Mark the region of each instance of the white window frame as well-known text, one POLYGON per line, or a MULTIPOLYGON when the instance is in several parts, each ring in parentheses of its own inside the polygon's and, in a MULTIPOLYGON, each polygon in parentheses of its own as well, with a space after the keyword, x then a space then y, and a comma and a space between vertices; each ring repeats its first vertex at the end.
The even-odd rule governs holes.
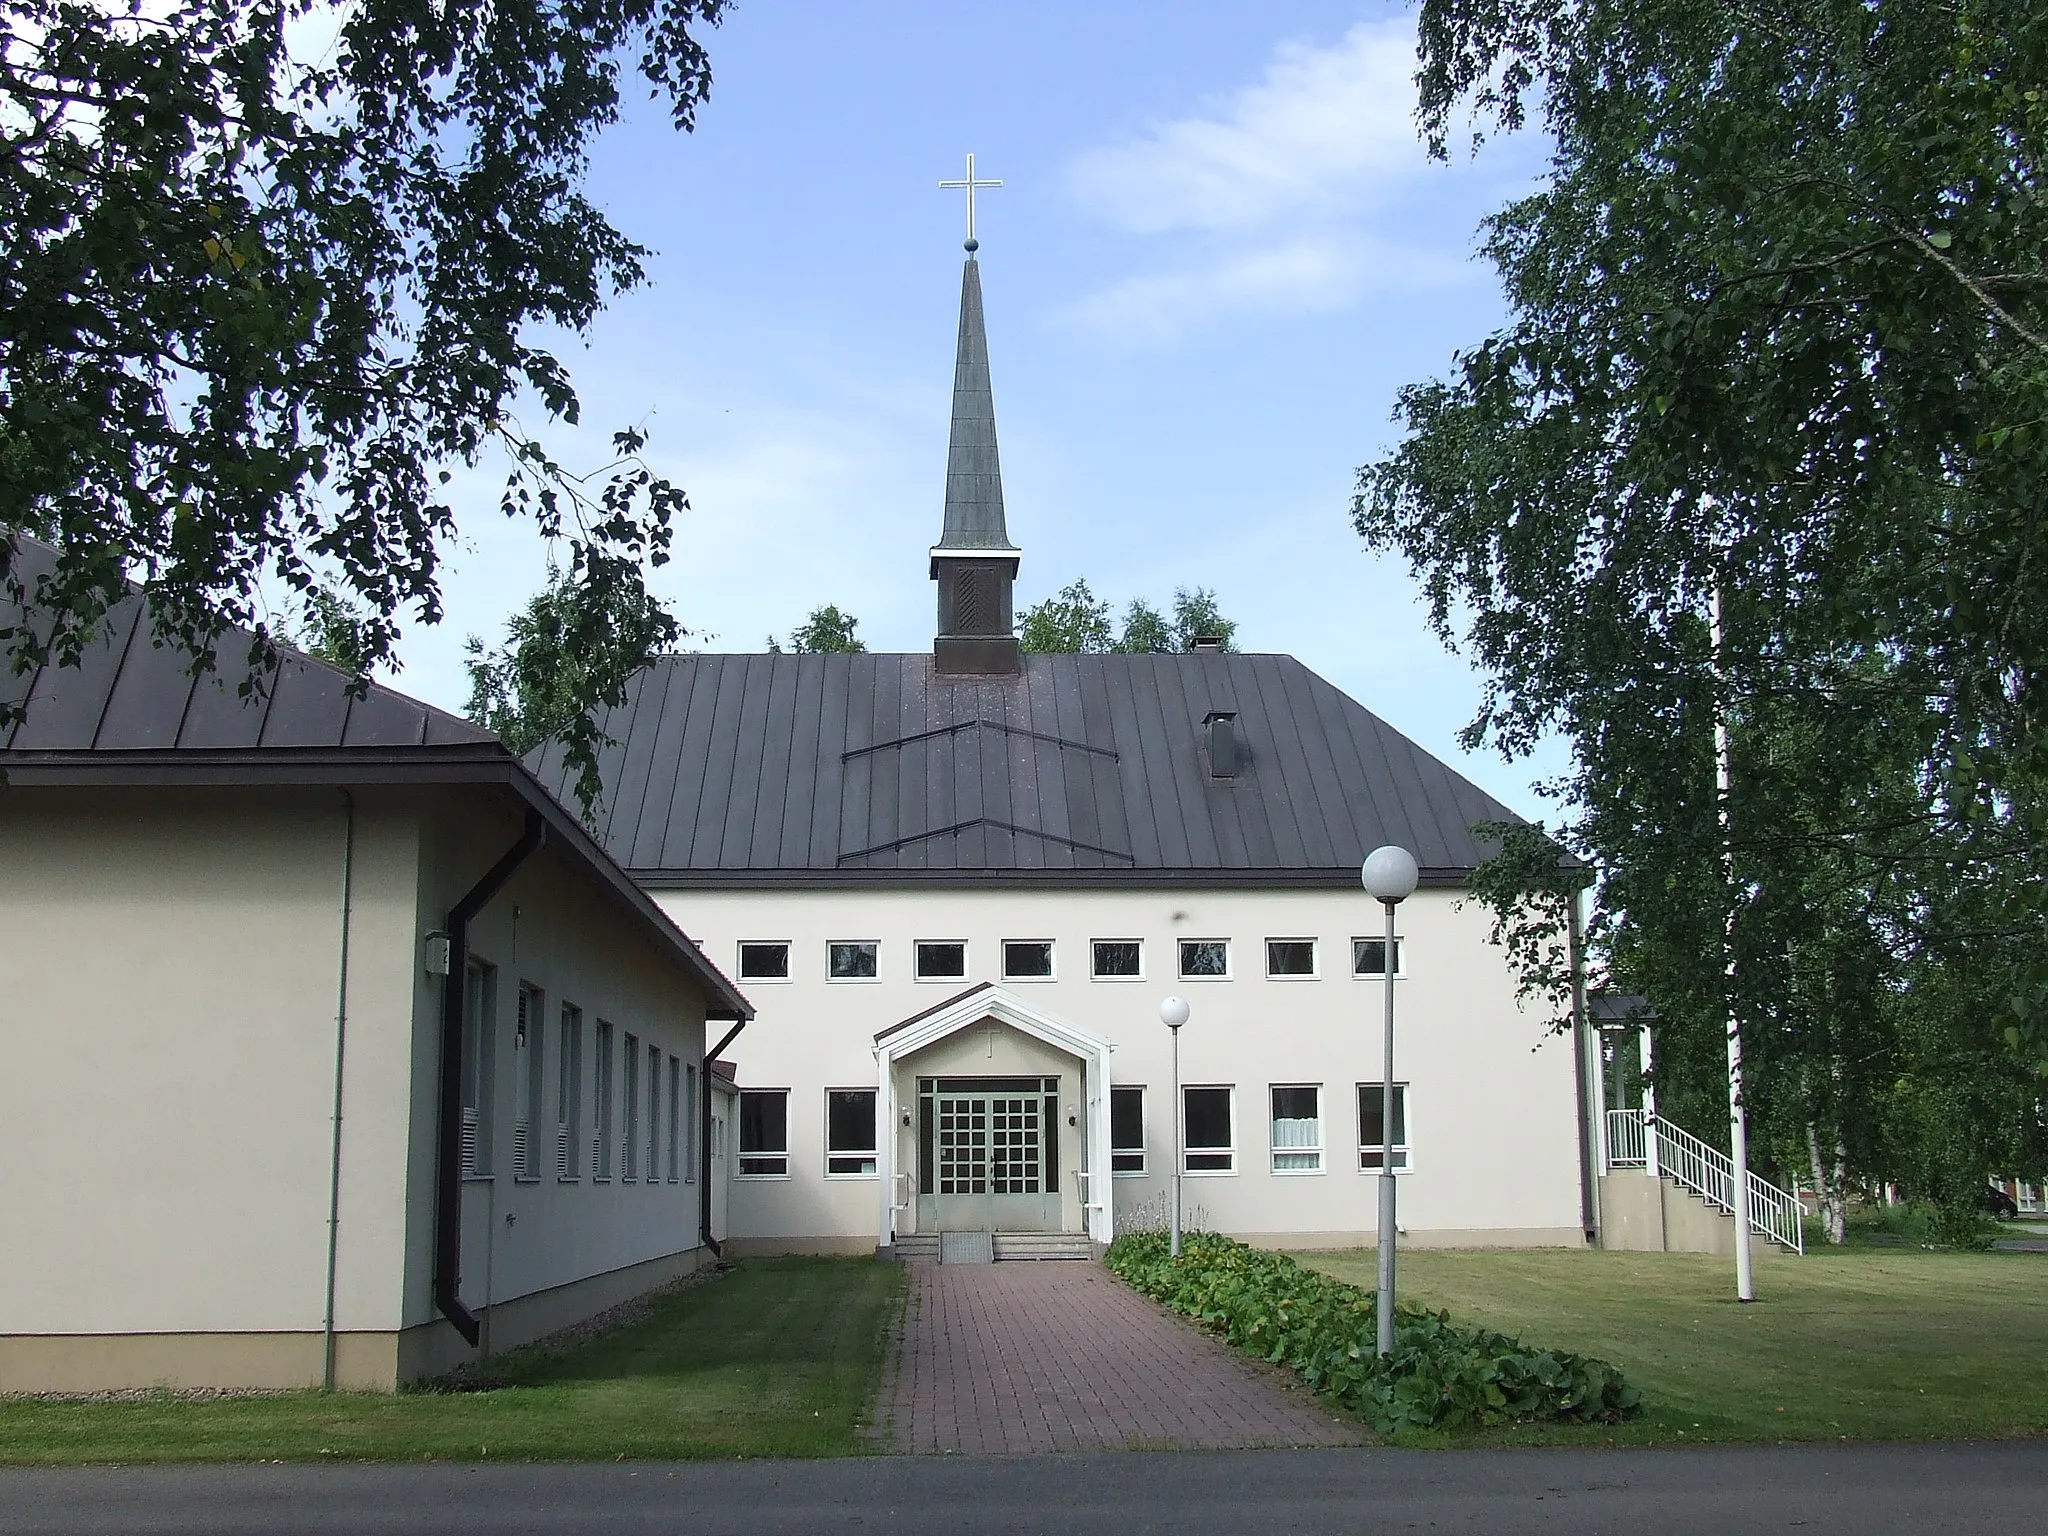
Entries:
POLYGON ((1175 939, 1176 972, 1179 980, 1198 982, 1221 982, 1233 979, 1234 967, 1233 945, 1230 939, 1212 936, 1180 938, 1175 939), (1181 946, 1192 944, 1222 944, 1224 952, 1224 969, 1220 974, 1190 973, 1185 968, 1185 955, 1181 946))
POLYGON ((738 1130, 736 1135, 735 1178, 751 1181, 789 1180, 791 1164, 789 1145, 791 1124, 789 1109, 790 1090, 786 1088, 749 1088, 738 1090, 735 1107, 739 1118, 738 1130), (780 1150, 758 1149, 751 1153, 745 1152, 746 1102, 749 1096, 779 1095, 783 1104, 783 1144, 780 1150), (782 1167, 775 1171, 743 1171, 749 1158, 760 1161, 779 1159, 782 1167))
POLYGON ((735 951, 735 979, 746 985, 786 985, 793 980, 795 967, 793 962, 794 942, 786 939, 737 940, 735 951), (783 953, 783 974, 776 976, 757 976, 747 974, 745 962, 748 951, 753 949, 779 947, 783 953))
MULTIPOLYGON (((1362 982, 1375 983, 1384 979, 1386 972, 1372 973, 1360 972, 1358 968, 1359 946, 1368 942, 1384 944, 1386 935, 1382 934, 1353 935, 1350 942, 1351 966, 1351 979, 1362 982)), ((1394 968, 1392 974, 1395 979, 1406 979, 1407 975, 1405 964, 1408 954, 1405 935, 1398 933, 1395 935, 1394 968)))
POLYGON ((466 1179, 488 1179, 493 1176, 497 1021, 497 967, 475 956, 468 958, 464 1002, 463 1115, 462 1175, 466 1179))
POLYGON ((1090 980, 1115 984, 1143 982, 1146 978, 1146 942, 1140 938, 1091 938, 1089 942, 1090 980), (1131 975, 1115 975, 1102 973, 1097 967, 1096 946, 1102 944, 1132 944, 1138 948, 1138 967, 1136 973, 1131 975))
POLYGON ((514 1163, 515 1183, 540 1182, 542 1161, 539 1131, 543 1122, 545 1074, 544 1020, 546 1013, 544 989, 523 979, 519 984, 514 1042, 515 1078, 514 1163))
POLYGON ((659 1043, 649 1042, 646 1052, 648 1077, 647 1088, 647 1119, 645 1145, 647 1160, 644 1182, 651 1187, 661 1183, 660 1153, 661 1144, 662 1064, 664 1053, 659 1043))
POLYGON ((558 1182, 580 1182, 583 1067, 583 1016, 580 1007, 564 1000, 558 1011, 557 1058, 556 1174, 558 1182))
POLYGON ((666 1182, 673 1184, 680 1182, 682 1161, 681 1154, 684 1124, 684 1105, 682 1089, 682 1063, 679 1057, 671 1053, 667 1056, 668 1072, 668 1129, 666 1182))
POLYGON ((1187 1083, 1182 1085, 1182 1128, 1187 1125, 1186 1095, 1195 1091, 1221 1091, 1227 1095, 1230 1142, 1224 1147, 1195 1147, 1186 1142, 1184 1129, 1181 1154, 1183 1176, 1195 1178, 1234 1177, 1239 1172, 1236 1155, 1239 1140, 1238 1105, 1234 1084, 1187 1083), (1197 1155, 1218 1155, 1225 1155, 1229 1160, 1228 1166, 1217 1168, 1195 1168, 1189 1165, 1189 1159, 1197 1155))
POLYGON ((1058 976, 1057 949, 1056 940, 1046 939, 1006 939, 1001 941, 1002 980, 1031 984, 1055 982, 1058 976), (1015 945, 1035 945, 1045 945, 1048 970, 1044 975, 1036 975, 1013 973, 1010 968, 1010 946, 1015 945))
POLYGON ((1266 978, 1286 982, 1302 982, 1320 979, 1321 946, 1319 940, 1312 936, 1280 936, 1266 938, 1263 942, 1266 978), (1274 970, 1272 946, 1276 944, 1305 944, 1309 946, 1309 969, 1305 972, 1282 972, 1274 970))
POLYGON ((594 1100, 592 1178, 594 1183, 611 1183, 613 1175, 613 1133, 616 1117, 616 1083, 617 1029, 612 1021, 599 1017, 596 1022, 593 1091, 594 1100))
POLYGON ((1327 1119, 1322 1083, 1269 1083, 1267 1095, 1270 1171, 1279 1177, 1320 1176, 1326 1172, 1327 1119), (1316 1139, 1314 1144, 1282 1147, 1278 1141, 1278 1117, 1275 1111, 1274 1097, 1278 1092, 1306 1090, 1315 1094, 1316 1112, 1316 1139), (1313 1156, 1313 1165, 1297 1167, 1282 1167, 1280 1161, 1283 1156, 1313 1156))
POLYGON ((827 941, 825 952, 825 980, 831 985, 878 985, 881 979, 879 959, 880 943, 879 939, 841 939, 827 941), (875 974, 867 977, 851 976, 834 976, 832 968, 832 951, 840 946, 865 946, 874 952, 875 974))
POLYGON ((878 1145, 865 1148, 835 1148, 832 1143, 831 1099, 835 1093, 864 1094, 871 1100, 873 1127, 870 1140, 878 1143, 881 1134, 879 1095, 873 1086, 856 1085, 825 1088, 824 1157, 824 1177, 833 1180, 874 1180, 878 1178, 879 1160, 878 1145), (865 1171, 834 1171, 832 1165, 835 1159, 865 1159, 869 1165, 865 1171))
POLYGON ((1111 1088, 1112 1102, 1111 1133, 1111 1165, 1113 1178, 1145 1178, 1149 1172, 1149 1095, 1145 1084, 1113 1084, 1111 1088), (1114 1112, 1115 1096, 1120 1093, 1139 1095, 1139 1140, 1135 1146, 1118 1146, 1115 1141, 1115 1121, 1114 1112), (1138 1158, 1138 1166, 1134 1168, 1118 1168, 1115 1163, 1119 1156, 1134 1155, 1138 1158))
POLYGON ((971 974, 971 947, 968 940, 959 938, 926 938, 913 940, 913 981, 922 984, 956 984, 966 981, 971 974), (926 946, 958 945, 962 955, 962 965, 960 973, 940 976, 924 974, 922 952, 926 946))
POLYGON ((640 1036, 631 1032, 624 1032, 621 1059, 621 1100, 624 1112, 621 1134, 620 1182, 629 1184, 638 1182, 638 1144, 640 1129, 640 1036))
MULTIPOLYGON (((1393 1143, 1396 1165, 1393 1171, 1399 1177, 1414 1171, 1413 1141, 1414 1126, 1412 1098, 1409 1081, 1397 1079, 1393 1085, 1397 1092, 1398 1117, 1404 1139, 1393 1143)), ((1369 1144, 1364 1141, 1364 1118, 1361 1112, 1359 1116, 1359 1167, 1361 1172, 1377 1177, 1381 1169, 1378 1159, 1384 1150, 1383 1142, 1376 1141, 1369 1144), (1375 1160, 1368 1165, 1366 1159, 1369 1153, 1375 1160)), ((1357 1096, 1369 1089, 1376 1095, 1382 1091, 1382 1083, 1378 1081, 1357 1083, 1354 1098, 1354 1109, 1359 1112, 1363 1107, 1357 1096)))

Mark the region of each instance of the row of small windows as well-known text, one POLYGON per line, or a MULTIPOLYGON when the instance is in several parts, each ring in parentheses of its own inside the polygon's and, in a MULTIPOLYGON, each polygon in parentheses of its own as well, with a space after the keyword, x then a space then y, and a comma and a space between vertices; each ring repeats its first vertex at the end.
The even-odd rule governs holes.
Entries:
MULTIPOLYGON (((694 1183, 698 1148, 689 1128, 697 1123, 699 1085, 696 1065, 599 1017, 587 1041, 583 1009, 563 1000, 551 1017, 543 988, 521 981, 513 1040, 515 1092, 512 1161, 518 1179, 539 1180, 551 1158, 558 1181, 580 1181, 587 1160, 593 1182, 694 1183), (586 1110, 591 1131, 585 1139, 586 1110)), ((462 1170, 465 1177, 487 1177, 495 1171, 497 1028, 497 969, 473 958, 467 971, 462 1112, 462 1170)))
MULTIPOLYGON (((1325 1171, 1324 1092, 1320 1084, 1287 1084, 1268 1087, 1269 1165, 1275 1174, 1318 1173, 1325 1171)), ((1226 1174, 1238 1172, 1237 1091, 1234 1085, 1191 1085, 1183 1087, 1184 1172, 1226 1174)), ((826 1089, 824 1107, 826 1176, 873 1177, 877 1167, 876 1089, 826 1089)), ((789 1089, 753 1089, 740 1092, 738 1173, 741 1177, 781 1178, 790 1176, 789 1089)), ((1147 1089, 1141 1085, 1118 1085, 1111 1088, 1111 1161, 1114 1174, 1142 1175, 1148 1172, 1147 1089)), ((1358 1168, 1375 1173, 1382 1168, 1385 1150, 1384 1087, 1377 1082, 1355 1084, 1358 1168)), ((1393 1168, 1397 1173, 1409 1170, 1408 1084, 1393 1086, 1393 1168)))
MULTIPOLYGON (((1232 978, 1232 941, 1223 937, 1175 940, 1177 975, 1186 981, 1232 978)), ((1089 976, 1095 980, 1144 980, 1146 941, 1139 939, 1096 939, 1089 941, 1089 976)), ((913 942, 913 979, 920 981, 962 981, 969 975, 969 944, 963 940, 921 940, 913 942)), ((825 979, 836 982, 876 981, 881 975, 881 942, 873 940, 838 940, 826 944, 825 979)), ((1270 938, 1264 941, 1265 976, 1276 979, 1314 979, 1320 975, 1320 941, 1314 938, 1270 938)), ((1003 940, 1001 944, 1001 978, 1013 981, 1050 981, 1056 979, 1054 940, 1003 940)), ((779 940, 740 941, 737 968, 741 981, 770 982, 792 980, 792 943, 779 940)), ((1358 977, 1383 977, 1387 972, 1387 941, 1383 936, 1351 939, 1351 972, 1358 977)), ((1394 940, 1394 972, 1403 976, 1403 941, 1394 940)))

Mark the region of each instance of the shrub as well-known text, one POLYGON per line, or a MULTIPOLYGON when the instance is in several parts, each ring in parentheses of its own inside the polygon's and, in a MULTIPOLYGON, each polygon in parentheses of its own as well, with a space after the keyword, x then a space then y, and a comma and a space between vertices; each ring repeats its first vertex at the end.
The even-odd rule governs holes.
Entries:
POLYGON ((1407 1308, 1397 1310, 1394 1354, 1384 1363, 1377 1357, 1375 1296, 1290 1260, 1207 1232, 1186 1235, 1179 1260, 1169 1257, 1167 1238, 1155 1231, 1120 1236, 1106 1255, 1110 1269, 1134 1288, 1203 1323, 1249 1353, 1293 1369, 1312 1387, 1363 1414, 1382 1432, 1536 1421, 1618 1422, 1641 1413, 1640 1395, 1613 1366, 1581 1355, 1532 1348, 1502 1333, 1452 1326, 1446 1314, 1407 1308))

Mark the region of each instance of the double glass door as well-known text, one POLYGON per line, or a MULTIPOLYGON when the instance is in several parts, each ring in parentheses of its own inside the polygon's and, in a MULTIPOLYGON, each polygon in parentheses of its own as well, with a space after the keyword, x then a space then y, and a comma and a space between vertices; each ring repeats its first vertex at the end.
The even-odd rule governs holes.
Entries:
POLYGON ((1047 1231, 1059 1229, 1058 1077, 1032 1078, 927 1078, 919 1080, 919 1230, 1047 1231))

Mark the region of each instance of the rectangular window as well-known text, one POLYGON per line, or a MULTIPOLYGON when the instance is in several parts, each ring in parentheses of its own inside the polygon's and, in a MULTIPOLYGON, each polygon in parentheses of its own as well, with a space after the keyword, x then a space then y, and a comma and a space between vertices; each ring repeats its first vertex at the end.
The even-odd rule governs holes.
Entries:
POLYGON ((756 981, 787 981, 790 977, 790 944, 785 941, 744 941, 739 944, 739 972, 741 979, 756 981))
POLYGON ((1223 939, 1183 939, 1178 942, 1179 972, 1182 979, 1220 979, 1229 977, 1229 943, 1223 939))
POLYGON ((1091 942, 1091 974, 1096 979, 1136 980, 1143 977, 1142 957, 1143 951, 1142 940, 1095 940, 1091 942))
POLYGON ((702 1120, 699 1104, 697 1068, 694 1063, 686 1063, 684 1068, 685 1122, 687 1127, 684 1142, 684 1177, 686 1182, 695 1182, 700 1151, 702 1120))
POLYGON ((496 967, 472 958, 467 966, 464 1010, 462 1125, 462 1169, 465 1177, 486 1177, 492 1173, 496 1025, 496 967))
POLYGON ((671 1055, 668 1059, 668 1115, 667 1180, 672 1183, 678 1182, 681 1176, 681 1141, 683 1132, 682 1065, 678 1057, 671 1055))
POLYGON ((1112 1172, 1116 1174, 1144 1174, 1147 1170, 1145 1127, 1145 1089, 1141 1086, 1113 1086, 1111 1090, 1111 1152, 1112 1172))
POLYGON ((1185 1172, 1234 1172, 1234 1090, 1230 1087, 1190 1087, 1183 1088, 1185 1172))
POLYGON ((574 1180, 580 1176, 580 1158, 582 1087, 582 1010, 566 1002, 561 1007, 558 1029, 557 1115, 556 1130, 556 1171, 559 1179, 574 1180))
MULTIPOLYGON (((1362 1082, 1358 1087, 1359 1165, 1362 1170, 1378 1171, 1382 1168, 1385 1148, 1383 1084, 1362 1082)), ((1407 1083, 1395 1083, 1393 1090, 1393 1168, 1397 1173, 1409 1168, 1407 1083)))
POLYGON ((592 1166, 594 1178, 609 1181, 613 1172, 613 1148, 615 1073, 614 1069, 615 1031, 612 1022, 599 1019, 596 1026, 596 1059, 594 1065, 595 1097, 595 1117, 592 1166))
POLYGON ((964 979, 967 973, 966 943, 958 941, 918 941, 915 946, 915 979, 922 981, 964 979))
POLYGON ((541 1177, 543 1108, 543 1042, 544 996, 539 988, 523 981, 519 988, 514 1045, 515 1049, 517 1108, 514 1129, 514 1159, 517 1178, 536 1180, 541 1177))
POLYGON ((1005 940, 1002 945, 1003 973, 1005 979, 1052 980, 1054 975, 1054 947, 1052 941, 1021 941, 1005 940))
POLYGON ((878 979, 878 943, 874 941, 832 941, 828 946, 828 979, 834 981, 865 981, 878 979))
POLYGON ((629 1032, 624 1035, 622 1064, 623 1072, 621 1095, 624 1108, 624 1120, 621 1150, 621 1176, 624 1183, 637 1180, 640 1099, 639 1088, 639 1041, 635 1034, 629 1032))
POLYGON ((661 1069, 663 1053, 659 1046, 650 1044, 647 1050, 647 1090, 646 1181, 651 1184, 659 1182, 661 1174, 659 1155, 661 1142, 660 1131, 661 1069))
POLYGON ((788 1140, 787 1090, 744 1090, 740 1093, 739 1161, 737 1173, 742 1177, 786 1177, 789 1171, 788 1140))
POLYGON ((1266 943, 1267 975, 1276 978, 1313 978, 1317 973, 1317 947, 1314 939, 1268 939, 1266 943))
POLYGON ((1323 1150, 1319 1085, 1273 1086, 1270 1091, 1272 1169, 1277 1173, 1307 1173, 1323 1171, 1323 1150))
POLYGON ((826 1122, 827 1176, 874 1176, 877 1168, 876 1089, 836 1089, 827 1091, 826 1122))
MULTIPOLYGON (((1352 942, 1354 975, 1360 977, 1381 977, 1387 974, 1386 957, 1387 944, 1385 936, 1373 938, 1354 938, 1352 942)), ((1397 978, 1405 976, 1404 961, 1405 942, 1398 935, 1394 942, 1394 973, 1397 978)))

